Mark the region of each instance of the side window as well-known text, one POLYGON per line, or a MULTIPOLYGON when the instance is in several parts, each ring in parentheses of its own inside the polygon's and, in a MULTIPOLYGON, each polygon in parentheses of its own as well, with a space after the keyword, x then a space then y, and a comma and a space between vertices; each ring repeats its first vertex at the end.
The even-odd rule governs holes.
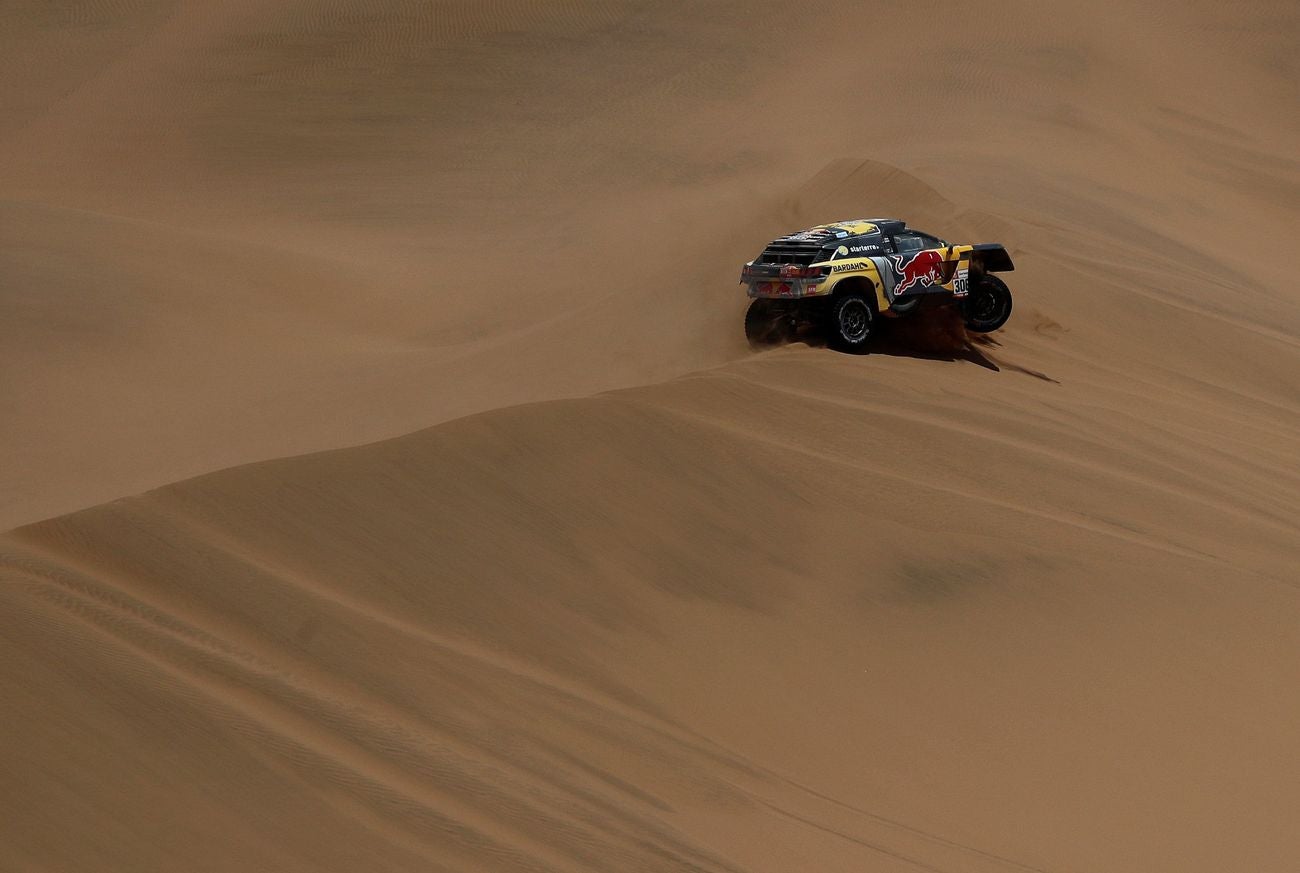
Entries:
POLYGON ((909 232, 903 232, 895 235, 894 240, 898 253, 906 253, 918 251, 926 247, 922 237, 917 234, 909 232))
POLYGON ((881 234, 870 234, 850 240, 844 247, 851 257, 857 258, 878 255, 883 251, 882 244, 883 240, 881 234))

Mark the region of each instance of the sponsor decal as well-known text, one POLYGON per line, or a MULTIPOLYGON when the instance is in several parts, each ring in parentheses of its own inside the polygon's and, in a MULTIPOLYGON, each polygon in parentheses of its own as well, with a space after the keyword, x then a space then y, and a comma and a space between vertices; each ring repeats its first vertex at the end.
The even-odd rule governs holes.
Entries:
POLYGON ((850 247, 848 250, 854 253, 860 253, 877 252, 881 249, 879 245, 860 245, 850 247))
POLYGON ((868 265, 860 261, 858 262, 838 264, 832 266, 832 273, 850 272, 865 269, 868 265))
POLYGON ((906 293, 918 285, 922 288, 941 283, 943 258, 939 251, 925 249, 910 256, 890 256, 896 278, 894 293, 896 297, 906 293))
POLYGON ((819 240, 831 235, 832 231, 827 228, 815 228, 813 229, 800 232, 786 236, 784 240, 797 242, 802 241, 814 241, 819 240))
POLYGON ((836 250, 833 257, 845 257, 849 255, 850 251, 848 247, 841 245, 836 250))
POLYGON ((953 280, 954 297, 963 297, 969 295, 969 286, 968 269, 963 268, 957 270, 953 280))

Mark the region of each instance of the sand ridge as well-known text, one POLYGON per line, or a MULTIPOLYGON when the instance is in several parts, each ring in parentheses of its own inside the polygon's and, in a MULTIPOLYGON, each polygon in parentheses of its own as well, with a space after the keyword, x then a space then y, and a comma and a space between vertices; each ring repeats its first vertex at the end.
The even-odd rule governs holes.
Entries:
POLYGON ((10 4, 0 44, 0 530, 0 690, 1 842, 14 869, 592 871, 1110 871, 1288 869, 1300 852, 1289 822, 1299 783, 1296 621, 1300 552, 1300 309, 1287 246, 1300 209, 1295 61, 1300 24, 1290 3, 1062 6, 1013 1, 808 6, 787 2, 355 2, 126 0, 10 4), (979 343, 946 329, 902 331, 870 357, 849 357, 801 344, 756 355, 743 345, 738 267, 777 233, 859 214, 897 215, 952 240, 1003 241, 1015 259, 1016 313, 1006 329, 979 343))

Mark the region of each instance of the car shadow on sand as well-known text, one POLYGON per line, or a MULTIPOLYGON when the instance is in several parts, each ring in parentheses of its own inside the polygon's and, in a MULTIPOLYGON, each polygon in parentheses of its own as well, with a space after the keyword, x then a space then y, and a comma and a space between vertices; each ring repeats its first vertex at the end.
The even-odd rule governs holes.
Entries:
POLYGON ((909 317, 886 320, 872 350, 873 354, 929 360, 966 361, 994 372, 1000 372, 1005 369, 1055 384, 1060 382, 1042 372, 1001 360, 994 356, 994 350, 1002 348, 1002 343, 993 335, 968 332, 960 315, 954 309, 936 309, 909 317))

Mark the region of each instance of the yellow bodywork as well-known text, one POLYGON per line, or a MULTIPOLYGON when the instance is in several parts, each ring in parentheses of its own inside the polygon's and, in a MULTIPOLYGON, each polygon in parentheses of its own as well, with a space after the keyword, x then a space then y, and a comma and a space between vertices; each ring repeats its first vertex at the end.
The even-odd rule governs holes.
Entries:
POLYGON ((876 232, 880 228, 875 223, 863 221, 849 221, 814 226, 811 230, 818 230, 841 231, 853 236, 863 235, 876 232))
MULTIPOLYGON (((838 258, 814 263, 811 267, 828 267, 832 270, 825 280, 807 290, 805 297, 829 296, 841 282, 851 279, 865 279, 871 282, 875 294, 879 312, 886 313, 892 305, 877 265, 869 258, 838 258)), ((969 269, 973 245, 952 245, 926 251, 940 252, 943 278, 941 286, 959 296, 964 295, 964 289, 955 288, 954 284, 958 277, 964 277, 969 269)), ((870 233, 874 228, 873 224, 852 225, 826 225, 830 228, 848 230, 855 233, 870 233)), ((889 258, 910 258, 921 253, 912 252, 905 255, 884 255, 889 258)))

